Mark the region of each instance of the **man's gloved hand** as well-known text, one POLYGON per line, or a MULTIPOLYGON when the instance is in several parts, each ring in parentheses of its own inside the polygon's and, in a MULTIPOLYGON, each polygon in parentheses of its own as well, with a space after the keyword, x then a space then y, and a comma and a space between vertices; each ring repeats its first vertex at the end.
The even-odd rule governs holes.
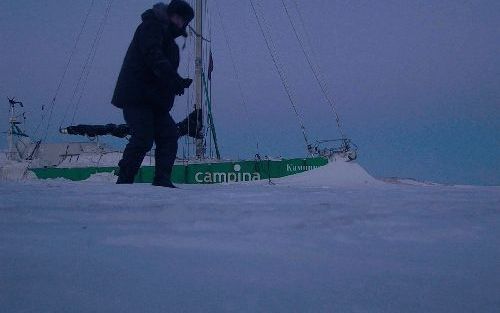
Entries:
POLYGON ((182 78, 178 80, 176 85, 177 85, 178 88, 176 92, 176 95, 180 96, 184 94, 184 89, 185 89, 189 88, 193 81, 192 79, 188 78, 182 78))

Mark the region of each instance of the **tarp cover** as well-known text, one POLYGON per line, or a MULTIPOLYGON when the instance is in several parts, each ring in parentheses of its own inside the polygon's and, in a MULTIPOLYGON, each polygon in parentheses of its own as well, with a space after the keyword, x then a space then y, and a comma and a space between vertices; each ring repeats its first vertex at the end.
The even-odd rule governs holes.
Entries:
MULTIPOLYGON (((91 125, 79 124, 81 125, 70 126, 59 131, 64 134, 84 136, 92 137, 109 135, 120 138, 123 138, 130 135, 130 130, 127 124, 122 124, 118 125, 114 124, 98 125, 91 125)), ((202 114, 201 110, 195 110, 188 115, 184 120, 177 124, 178 136, 180 137, 188 135, 191 137, 200 139, 203 138, 202 129, 202 114)))
POLYGON ((107 124, 105 125, 82 125, 70 126, 66 128, 61 130, 61 132, 67 134, 72 135, 76 135, 92 137, 108 135, 114 136, 119 138, 123 138, 130 134, 129 126, 125 124, 115 125, 117 124, 107 124))

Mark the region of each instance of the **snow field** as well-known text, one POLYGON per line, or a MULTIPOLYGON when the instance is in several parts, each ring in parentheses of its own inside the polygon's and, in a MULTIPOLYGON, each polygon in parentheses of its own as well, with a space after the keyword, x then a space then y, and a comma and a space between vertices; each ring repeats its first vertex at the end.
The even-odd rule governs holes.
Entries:
POLYGON ((500 206, 500 187, 490 187, 390 184, 375 180, 355 163, 334 164, 330 167, 279 180, 270 185, 265 182, 206 186, 183 186, 177 190, 159 188, 148 185, 116 186, 110 177, 100 176, 78 183, 61 180, 0 183, 0 312, 496 312, 500 306, 500 206))

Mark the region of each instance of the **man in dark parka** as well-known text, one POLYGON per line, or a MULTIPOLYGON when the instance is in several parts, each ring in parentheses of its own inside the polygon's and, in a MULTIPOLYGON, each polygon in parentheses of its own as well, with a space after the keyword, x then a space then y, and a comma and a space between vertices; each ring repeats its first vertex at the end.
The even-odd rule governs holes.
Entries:
POLYGON ((188 3, 182 0, 172 0, 169 5, 159 3, 142 14, 142 22, 138 27, 125 57, 112 100, 112 104, 122 109, 125 120, 131 131, 130 140, 125 149, 122 159, 119 163, 119 172, 117 184, 132 184, 147 152, 151 150, 154 141, 156 145, 155 154, 155 175, 153 185, 168 187, 174 187, 171 181, 171 174, 177 151, 178 130, 174 121, 170 115, 170 111, 174 103, 175 96, 184 94, 184 89, 191 85, 192 80, 182 78, 177 72, 180 60, 179 51, 175 39, 180 36, 187 36, 186 27, 194 17, 194 12, 188 3))

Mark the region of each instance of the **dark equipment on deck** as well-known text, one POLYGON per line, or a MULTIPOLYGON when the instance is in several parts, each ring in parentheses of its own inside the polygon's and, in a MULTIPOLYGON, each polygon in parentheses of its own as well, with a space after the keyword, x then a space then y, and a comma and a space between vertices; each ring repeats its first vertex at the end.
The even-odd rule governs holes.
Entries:
MULTIPOLYGON (((72 135, 85 136, 93 138, 99 136, 113 136, 119 138, 124 138, 130 134, 129 126, 125 124, 115 125, 117 124, 95 125, 85 125, 81 124, 60 129, 60 133, 65 134, 72 135)), ((177 124, 178 136, 179 138, 187 135, 194 138, 199 139, 203 138, 202 127, 202 122, 203 118, 201 110, 196 110, 191 113, 184 120, 177 124)))
POLYGON ((104 125, 80 125, 70 126, 59 131, 63 134, 76 135, 82 136, 93 137, 109 135, 120 138, 124 138, 130 134, 129 127, 125 124, 118 125, 114 124, 108 124, 104 125))

